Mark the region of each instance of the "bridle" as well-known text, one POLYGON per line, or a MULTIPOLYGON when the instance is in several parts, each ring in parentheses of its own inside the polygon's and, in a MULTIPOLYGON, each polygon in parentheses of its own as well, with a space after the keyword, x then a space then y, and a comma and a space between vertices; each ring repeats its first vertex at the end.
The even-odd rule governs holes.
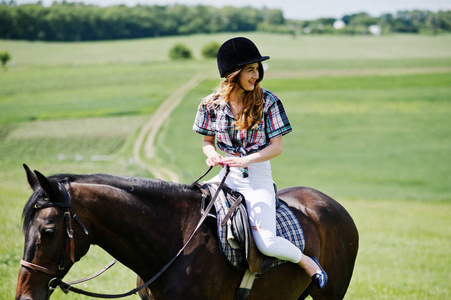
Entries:
MULTIPOLYGON (((50 207, 62 208, 64 211, 64 216, 67 236, 66 247, 62 252, 58 268, 58 270, 54 271, 42 266, 23 260, 20 263, 23 267, 44 273, 55 277, 50 280, 48 284, 48 292, 55 290, 59 286, 66 295, 70 291, 88 296, 99 298, 120 298, 132 295, 145 288, 153 282, 177 259, 187 246, 205 220, 213 206, 230 171, 230 167, 226 166, 225 174, 215 194, 206 208, 202 210, 202 215, 194 231, 184 245, 174 257, 155 275, 149 280, 142 285, 128 292, 121 294, 103 294, 86 291, 73 287, 72 285, 90 280, 98 276, 115 264, 117 260, 110 263, 97 273, 82 279, 66 283, 62 281, 64 269, 64 264, 67 254, 70 253, 71 261, 75 264, 74 250, 75 252, 75 245, 72 224, 72 218, 78 222, 82 228, 85 234, 89 236, 89 232, 77 215, 73 213, 70 201, 70 196, 65 186, 58 182, 59 187, 63 193, 64 203, 57 203, 47 202, 49 203, 36 204, 34 208, 37 210, 50 207)), ((197 182, 207 175, 212 168, 211 168, 192 184, 197 184, 197 182)), ((48 293, 47 298, 48 299, 49 295, 48 293)))
POLYGON ((63 276, 64 268, 65 270, 64 264, 67 256, 69 253, 72 263, 75 263, 75 249, 74 232, 72 226, 72 219, 76 220, 77 222, 82 228, 85 234, 89 236, 89 233, 87 229, 78 217, 72 210, 70 201, 70 197, 64 184, 58 182, 58 184, 63 194, 64 203, 56 202, 36 203, 34 207, 35 210, 40 210, 46 208, 53 207, 63 209, 64 213, 65 226, 67 238, 66 239, 66 246, 60 256, 60 261, 57 270, 54 270, 23 260, 19 263, 24 267, 50 275, 55 277, 50 280, 48 285, 50 290, 54 290, 58 285, 53 284, 60 282, 63 276))

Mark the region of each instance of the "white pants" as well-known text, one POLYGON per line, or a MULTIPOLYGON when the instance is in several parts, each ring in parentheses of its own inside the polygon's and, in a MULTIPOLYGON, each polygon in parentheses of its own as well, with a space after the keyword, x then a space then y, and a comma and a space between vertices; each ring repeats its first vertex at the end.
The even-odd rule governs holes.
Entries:
MULTIPOLYGON (((301 259, 303 254, 298 248, 289 241, 284 238, 276 236, 276 215, 274 183, 272 177, 271 166, 269 161, 253 164, 248 167, 249 171, 249 176, 244 179, 240 168, 230 168, 230 172, 225 182, 227 186, 243 194, 246 200, 246 204, 253 236, 257 247, 263 254, 283 260, 298 263, 301 259)), ((224 167, 218 175, 211 179, 210 182, 220 182, 226 173, 224 167)))

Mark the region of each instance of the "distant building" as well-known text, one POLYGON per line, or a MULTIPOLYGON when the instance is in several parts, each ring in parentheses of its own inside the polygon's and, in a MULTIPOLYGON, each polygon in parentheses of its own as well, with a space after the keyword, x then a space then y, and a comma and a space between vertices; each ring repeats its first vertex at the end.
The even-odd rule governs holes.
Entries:
POLYGON ((342 29, 347 25, 343 22, 345 21, 340 20, 336 20, 333 25, 334 29, 338 30, 342 29))
POLYGON ((368 28, 369 32, 374 35, 376 36, 380 36, 382 31, 382 29, 380 25, 370 25, 368 28))

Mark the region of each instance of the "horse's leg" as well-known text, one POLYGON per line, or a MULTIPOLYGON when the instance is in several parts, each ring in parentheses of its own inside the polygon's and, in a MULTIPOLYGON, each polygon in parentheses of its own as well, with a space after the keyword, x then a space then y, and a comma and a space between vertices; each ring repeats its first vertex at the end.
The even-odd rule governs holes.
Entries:
POLYGON ((346 213, 334 224, 328 224, 320 229, 320 236, 327 237, 321 244, 321 252, 327 255, 321 255, 321 262, 329 277, 330 286, 321 291, 314 289, 311 294, 314 299, 343 299, 350 283, 358 250, 358 235, 357 230, 350 216, 346 213))
POLYGON ((271 270, 257 278, 248 300, 259 300, 266 299, 270 300, 275 299, 293 300, 297 299, 302 292, 309 286, 309 280, 308 276, 300 267, 292 263, 288 262, 283 265, 271 270))
POLYGON ((330 198, 330 206, 334 207, 334 215, 328 215, 328 212, 324 213, 326 219, 331 220, 328 222, 321 222, 321 227, 319 231, 322 238, 321 245, 321 252, 326 255, 321 255, 321 264, 326 267, 331 285, 323 291, 314 290, 311 294, 314 299, 343 299, 350 283, 358 250, 358 232, 352 219, 340 204, 334 200, 330 198))
POLYGON ((318 290, 312 285, 306 290, 315 300, 328 299, 343 299, 350 282, 358 249, 358 232, 352 219, 345 209, 336 201, 321 192, 307 188, 291 188, 281 191, 280 197, 286 201, 300 220, 304 230, 306 243, 305 254, 317 256, 322 266, 328 275, 328 282, 323 290, 318 290))

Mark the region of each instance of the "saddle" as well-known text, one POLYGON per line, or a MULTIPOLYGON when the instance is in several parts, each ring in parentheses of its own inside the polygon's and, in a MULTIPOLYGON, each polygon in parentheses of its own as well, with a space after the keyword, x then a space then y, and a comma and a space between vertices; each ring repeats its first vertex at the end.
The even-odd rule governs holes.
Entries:
MULTIPOLYGON (((216 219, 217 227, 219 249, 226 261, 233 267, 240 270, 247 270, 253 274, 262 274, 286 262, 272 257, 265 256, 258 250, 252 236, 244 196, 240 193, 224 185, 221 192, 214 204, 215 212, 210 212, 209 216, 216 219)), ((276 234, 289 240, 303 252, 305 245, 304 235, 298 220, 285 203, 276 197, 276 216, 277 222, 276 226, 277 230, 276 234)), ((212 183, 200 185, 200 188, 203 194, 203 199, 202 209, 206 208, 204 203, 214 195, 219 185, 212 183)))

